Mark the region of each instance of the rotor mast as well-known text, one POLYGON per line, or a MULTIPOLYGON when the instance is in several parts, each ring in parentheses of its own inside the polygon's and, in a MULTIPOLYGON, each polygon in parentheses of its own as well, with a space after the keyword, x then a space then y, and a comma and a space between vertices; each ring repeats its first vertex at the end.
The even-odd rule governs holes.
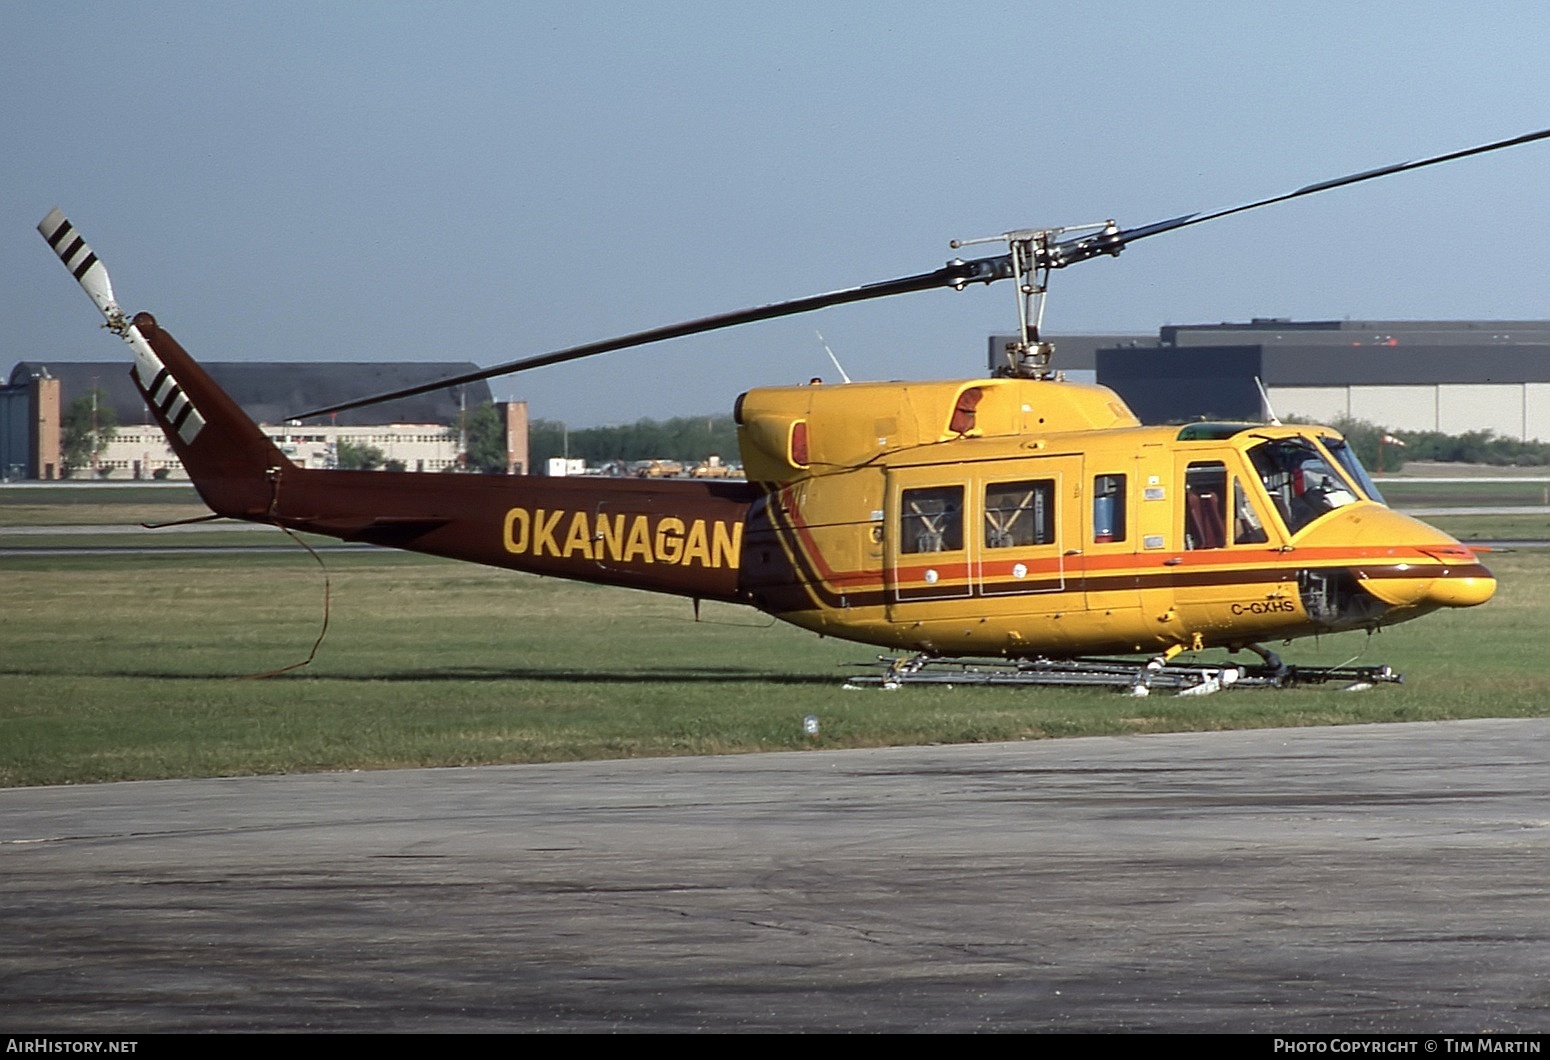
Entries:
POLYGON ((1005 363, 996 369, 996 375, 1007 377, 1046 380, 1055 378, 1056 374, 1050 367, 1055 345, 1042 339, 1041 331, 1050 274, 1053 269, 1099 254, 1119 255, 1124 243, 1112 239, 1121 232, 1113 219, 1104 222, 1054 228, 1020 229, 993 236, 951 241, 952 249, 998 242, 1008 243, 1009 253, 1005 260, 1016 283, 1019 336, 1004 347, 1005 363), (1071 232, 1098 232, 1098 237, 1058 244, 1055 238, 1071 232), (1089 243, 1093 250, 1067 259, 1068 252, 1089 243))

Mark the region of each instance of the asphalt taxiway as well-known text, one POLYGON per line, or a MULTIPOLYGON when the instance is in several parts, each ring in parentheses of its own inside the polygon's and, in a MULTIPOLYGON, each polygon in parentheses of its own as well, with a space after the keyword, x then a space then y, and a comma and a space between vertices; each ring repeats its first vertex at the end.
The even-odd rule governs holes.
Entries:
POLYGON ((1137 1030, 1513 1032, 1550 1030, 1550 718, 1099 738, 1005 744, 118 784, 0 791, 0 1032, 329 1029, 334 1030, 1137 1030))

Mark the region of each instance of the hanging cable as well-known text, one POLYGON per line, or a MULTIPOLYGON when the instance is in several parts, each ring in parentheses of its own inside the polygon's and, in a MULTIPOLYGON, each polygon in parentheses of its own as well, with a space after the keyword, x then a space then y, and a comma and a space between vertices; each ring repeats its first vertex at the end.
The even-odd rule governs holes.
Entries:
POLYGON ((329 573, 319 553, 297 534, 288 528, 282 526, 278 527, 310 554, 317 563, 323 575, 323 613, 320 631, 308 655, 304 660, 270 671, 252 674, 237 678, 239 680, 256 680, 277 676, 308 665, 313 661, 328 631, 330 617, 331 583, 329 573))

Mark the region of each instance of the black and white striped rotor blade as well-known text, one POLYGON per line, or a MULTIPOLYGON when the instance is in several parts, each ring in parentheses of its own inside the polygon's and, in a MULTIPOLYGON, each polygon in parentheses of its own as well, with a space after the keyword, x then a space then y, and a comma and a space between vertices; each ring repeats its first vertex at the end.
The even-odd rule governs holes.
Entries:
POLYGON ((103 314, 109 325, 115 332, 122 333, 126 325, 124 314, 115 300, 109 276, 105 267, 63 213, 56 207, 38 224, 38 230, 103 314))
POLYGON ((128 320, 116 302, 106 268, 59 209, 55 208, 37 225, 40 232, 105 317, 108 328, 129 345, 134 354, 133 374, 149 400, 173 421, 173 427, 186 443, 191 443, 206 422, 196 409, 192 409, 176 383, 170 379, 165 365, 136 326, 128 320), (185 412, 173 400, 173 395, 191 411, 185 412))

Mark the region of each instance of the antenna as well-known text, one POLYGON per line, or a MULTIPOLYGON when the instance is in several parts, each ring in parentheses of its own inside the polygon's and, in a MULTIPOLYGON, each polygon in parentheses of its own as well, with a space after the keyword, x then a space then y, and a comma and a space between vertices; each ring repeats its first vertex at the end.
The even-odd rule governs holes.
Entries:
POLYGON ((815 334, 833 363, 840 375, 844 383, 851 383, 852 381, 841 365, 837 357, 824 339, 821 333, 815 330, 815 334))
POLYGON ((1262 401, 1263 411, 1270 425, 1280 426, 1282 421, 1277 416, 1272 406, 1267 390, 1260 377, 1256 375, 1254 380, 1262 401))

